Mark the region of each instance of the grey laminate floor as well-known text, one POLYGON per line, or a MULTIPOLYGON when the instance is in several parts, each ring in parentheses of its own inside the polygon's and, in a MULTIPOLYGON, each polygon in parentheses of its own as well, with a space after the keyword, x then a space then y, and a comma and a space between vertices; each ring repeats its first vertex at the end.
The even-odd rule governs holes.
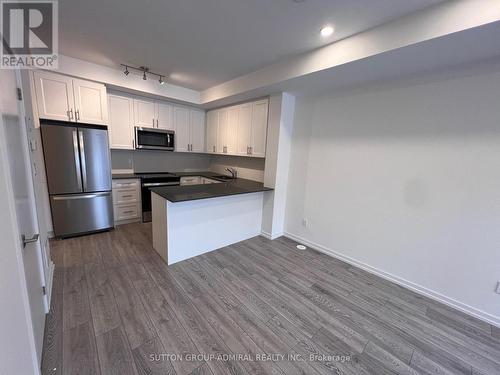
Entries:
POLYGON ((114 231, 75 239, 51 242, 56 267, 52 309, 47 319, 43 359, 43 374, 333 374, 500 374, 500 330, 334 259, 311 250, 301 252, 295 249, 293 242, 285 238, 272 241, 257 237, 169 267, 152 251, 149 224, 135 224, 121 227, 114 231), (236 354, 228 360, 227 354, 236 354))

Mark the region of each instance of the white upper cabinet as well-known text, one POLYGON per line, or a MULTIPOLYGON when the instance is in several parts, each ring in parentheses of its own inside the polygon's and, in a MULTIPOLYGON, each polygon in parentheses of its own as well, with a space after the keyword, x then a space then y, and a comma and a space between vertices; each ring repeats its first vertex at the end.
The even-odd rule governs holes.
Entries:
POLYGON ((210 111, 207 113, 207 151, 215 153, 235 155, 241 155, 257 157, 265 157, 268 119, 268 99, 210 111))
POLYGON ((229 126, 228 109, 224 108, 219 110, 219 115, 218 119, 219 123, 218 128, 218 132, 217 153, 227 153, 227 144, 229 133, 229 126))
POLYGON ((197 110, 190 110, 190 147, 192 152, 205 152, 205 112, 197 110))
POLYGON ((233 155, 237 153, 237 147, 238 141, 237 136, 239 113, 239 106, 237 106, 228 108, 228 123, 226 128, 225 143, 225 153, 229 154, 233 154, 233 155))
POLYGON ((35 71, 33 74, 35 86, 35 91, 39 117, 45 119, 59 120, 103 125, 108 124, 108 113, 106 88, 103 84, 69 77, 50 72, 40 71, 35 71))
POLYGON ((96 124, 108 124, 108 114, 106 88, 103 84, 69 77, 50 72, 40 71, 35 71, 33 75, 35 83, 36 100, 40 119, 47 119, 58 120, 96 124))
POLYGON ((73 90, 73 79, 70 77, 43 71, 35 71, 34 76, 36 96, 37 105, 40 118, 67 121, 75 121, 75 110, 73 90))
POLYGON ((105 86, 101 84, 84 80, 77 79, 73 79, 73 86, 75 106, 75 115, 76 121, 85 123, 98 124, 108 124, 107 94, 105 86))
POLYGON ((109 123, 108 131, 110 148, 115 149, 134 149, 134 120, 133 99, 129 97, 120 95, 110 94, 108 97, 109 123))
POLYGON ((175 106, 173 111, 174 115, 175 137, 175 150, 181 152, 185 152, 190 151, 190 134, 189 113, 189 109, 183 107, 179 107, 175 106))
POLYGON ((252 114, 252 103, 248 103, 239 106, 239 112, 237 130, 237 155, 250 155, 251 134, 252 114))
POLYGON ((207 121, 206 142, 207 146, 206 147, 208 153, 216 153, 217 151, 218 130, 219 126, 219 111, 215 110, 207 112, 207 121))
POLYGON ((156 106, 156 102, 145 99, 134 98, 134 126, 151 128, 156 127, 157 123, 156 106))
POLYGON ((268 120, 268 100, 261 100, 263 101, 254 102, 252 105, 252 118, 250 152, 251 155, 257 157, 265 157, 266 147, 267 130, 268 120))
POLYGON ((156 112, 157 116, 157 121, 156 126, 161 129, 170 130, 175 130, 173 118, 173 107, 170 103, 157 102, 156 112))

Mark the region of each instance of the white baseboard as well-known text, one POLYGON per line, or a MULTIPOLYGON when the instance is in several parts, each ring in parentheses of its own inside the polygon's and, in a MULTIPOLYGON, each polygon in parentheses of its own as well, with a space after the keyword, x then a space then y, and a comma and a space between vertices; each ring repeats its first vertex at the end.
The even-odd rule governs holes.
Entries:
POLYGON ((262 236, 266 238, 271 240, 272 238, 271 239, 271 234, 265 231, 261 231, 261 236, 262 236))
POLYGON ((458 310, 500 328, 500 317, 492 315, 488 313, 463 303, 447 296, 407 280, 391 274, 352 258, 301 237, 285 231, 284 236, 301 243, 315 250, 343 261, 378 276, 395 283, 401 286, 458 310))
POLYGON ((268 232, 262 230, 261 233, 262 236, 268 239, 273 240, 280 237, 284 235, 284 233, 272 234, 268 232))

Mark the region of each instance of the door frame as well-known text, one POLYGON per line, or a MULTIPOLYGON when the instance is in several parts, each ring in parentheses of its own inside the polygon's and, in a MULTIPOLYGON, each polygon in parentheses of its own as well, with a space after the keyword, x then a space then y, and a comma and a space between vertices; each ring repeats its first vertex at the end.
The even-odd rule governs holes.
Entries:
POLYGON ((42 266, 44 266, 43 260, 46 259, 47 268, 43 270, 45 278, 46 296, 45 300, 47 313, 49 312, 52 293, 53 277, 55 268, 55 264, 52 260, 49 242, 49 238, 53 238, 53 231, 49 231, 47 220, 51 220, 51 213, 48 204, 49 200, 48 193, 44 189, 38 174, 45 174, 45 168, 42 148, 39 115, 36 98, 35 89, 35 71, 31 70, 24 70, 19 72, 20 76, 20 83, 18 82, 22 91, 23 103, 23 108, 25 119, 25 126, 27 138, 29 159, 31 166, 31 173, 37 213, 40 237, 39 241, 42 253, 42 266), (44 199, 43 195, 46 195, 47 207, 44 203, 44 199), (37 162, 37 158, 36 153, 39 153, 40 162, 37 162))

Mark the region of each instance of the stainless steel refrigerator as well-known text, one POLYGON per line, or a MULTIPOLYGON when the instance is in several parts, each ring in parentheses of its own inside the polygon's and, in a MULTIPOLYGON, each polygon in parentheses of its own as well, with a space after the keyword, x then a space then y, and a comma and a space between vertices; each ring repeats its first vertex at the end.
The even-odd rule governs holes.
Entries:
POLYGON ((108 135, 106 126, 98 126, 50 121, 44 121, 41 125, 42 140, 53 224, 55 236, 61 238, 110 229, 113 225, 112 187, 110 153, 108 143, 108 135))

